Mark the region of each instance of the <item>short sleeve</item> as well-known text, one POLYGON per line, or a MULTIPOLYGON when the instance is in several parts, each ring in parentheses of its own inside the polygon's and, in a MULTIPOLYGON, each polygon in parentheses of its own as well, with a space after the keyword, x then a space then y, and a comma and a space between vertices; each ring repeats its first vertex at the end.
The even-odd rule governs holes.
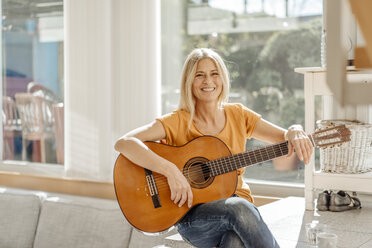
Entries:
POLYGON ((166 134, 166 143, 169 144, 173 144, 176 142, 179 125, 180 120, 179 115, 177 111, 174 111, 174 112, 164 115, 161 117, 155 119, 159 121, 160 121, 163 126, 164 129, 166 134))
POLYGON ((257 113, 242 105, 243 116, 245 121, 246 131, 246 136, 248 139, 251 138, 253 132, 259 119, 261 118, 261 115, 257 113))

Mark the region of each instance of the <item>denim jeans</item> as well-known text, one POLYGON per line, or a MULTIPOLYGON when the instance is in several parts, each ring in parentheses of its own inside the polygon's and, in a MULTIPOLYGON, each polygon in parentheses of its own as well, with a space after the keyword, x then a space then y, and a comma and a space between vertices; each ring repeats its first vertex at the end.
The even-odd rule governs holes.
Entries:
POLYGON ((242 247, 251 248, 264 248, 279 247, 279 246, 272 234, 263 220, 257 208, 250 202, 244 198, 236 197, 229 198, 207 203, 196 206, 189 211, 177 224, 178 231, 185 240, 197 247, 218 247, 237 248, 242 247))

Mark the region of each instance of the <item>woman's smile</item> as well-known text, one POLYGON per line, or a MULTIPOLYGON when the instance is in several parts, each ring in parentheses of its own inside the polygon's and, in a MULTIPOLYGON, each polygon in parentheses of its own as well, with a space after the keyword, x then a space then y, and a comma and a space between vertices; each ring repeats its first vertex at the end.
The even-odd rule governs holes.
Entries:
POLYGON ((214 87, 208 87, 200 89, 203 91, 210 92, 214 91, 216 88, 214 87))

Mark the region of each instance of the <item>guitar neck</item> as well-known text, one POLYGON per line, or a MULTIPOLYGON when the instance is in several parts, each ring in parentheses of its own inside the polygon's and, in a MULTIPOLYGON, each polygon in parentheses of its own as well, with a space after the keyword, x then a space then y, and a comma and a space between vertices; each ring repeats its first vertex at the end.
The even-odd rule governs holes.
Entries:
POLYGON ((288 141, 280 143, 241 153, 231 156, 209 161, 207 163, 210 168, 212 176, 216 176, 245 167, 266 161, 268 161, 288 154, 289 151, 288 146, 288 141))
MULTIPOLYGON (((283 142, 267 146, 257 149, 237 154, 227 157, 220 158, 215 160, 211 160, 207 162, 211 169, 211 175, 214 176, 220 175, 232 171, 252 165, 270 160, 287 155, 289 152, 288 141, 283 142)), ((309 134, 308 136, 311 141, 313 146, 315 146, 314 139, 313 135, 309 134)))

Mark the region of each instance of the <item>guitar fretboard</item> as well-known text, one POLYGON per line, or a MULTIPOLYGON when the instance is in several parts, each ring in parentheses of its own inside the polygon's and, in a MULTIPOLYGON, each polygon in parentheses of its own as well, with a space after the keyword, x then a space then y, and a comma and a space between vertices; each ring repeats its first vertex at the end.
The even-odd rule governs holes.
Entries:
POLYGON ((280 143, 245 152, 226 157, 208 161, 206 164, 209 166, 210 170, 211 176, 215 176, 219 175, 245 167, 262 162, 274 159, 288 154, 289 150, 288 149, 288 141, 280 143))

